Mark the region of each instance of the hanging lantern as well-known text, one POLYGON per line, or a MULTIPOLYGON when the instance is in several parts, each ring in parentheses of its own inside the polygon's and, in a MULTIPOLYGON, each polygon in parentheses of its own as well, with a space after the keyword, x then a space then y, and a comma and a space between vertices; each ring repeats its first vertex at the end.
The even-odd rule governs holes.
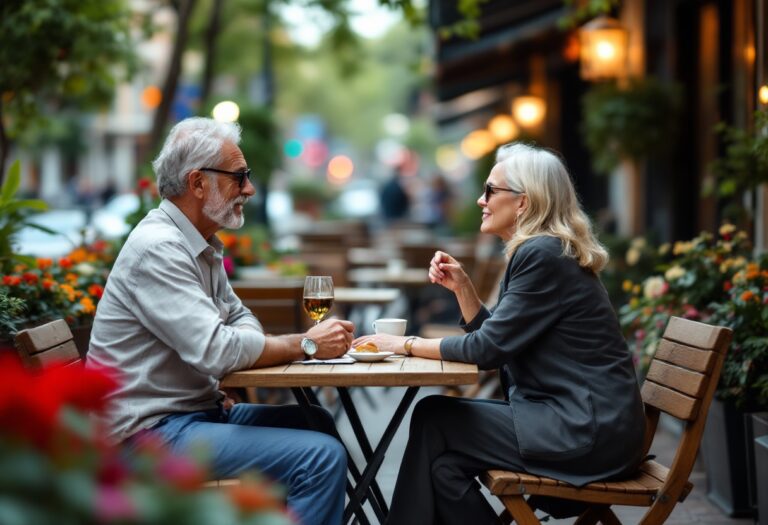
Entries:
POLYGON ((605 16, 600 16, 581 27, 579 31, 580 45, 580 58, 581 62, 580 75, 583 80, 606 80, 622 78, 626 76, 628 45, 628 33, 618 20, 605 16))
POLYGON ((512 114, 515 120, 522 128, 535 128, 541 125, 544 120, 546 109, 545 101, 541 97, 527 95, 517 97, 513 100, 512 107, 512 114))

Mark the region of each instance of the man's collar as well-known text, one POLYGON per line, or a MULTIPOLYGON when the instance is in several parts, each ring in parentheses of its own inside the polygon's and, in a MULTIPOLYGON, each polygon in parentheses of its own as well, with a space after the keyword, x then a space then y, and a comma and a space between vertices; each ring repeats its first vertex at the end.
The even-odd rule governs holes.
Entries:
POLYGON ((221 252, 223 245, 216 235, 211 236, 210 242, 206 240, 188 218, 174 203, 167 199, 163 199, 159 207, 163 211, 167 214, 180 230, 191 246, 195 255, 197 256, 210 246, 214 248, 216 252, 221 252))

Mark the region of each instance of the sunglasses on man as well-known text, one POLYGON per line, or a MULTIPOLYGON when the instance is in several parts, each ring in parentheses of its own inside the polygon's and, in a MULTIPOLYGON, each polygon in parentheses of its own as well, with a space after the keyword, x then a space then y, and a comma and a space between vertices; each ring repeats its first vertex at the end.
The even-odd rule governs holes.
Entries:
POLYGON ((205 167, 203 168, 199 168, 199 171, 207 171, 238 178, 238 186, 243 189, 246 179, 250 180, 251 171, 250 167, 242 171, 235 172, 223 170, 215 168, 209 168, 205 167))
POLYGON ((496 192, 501 191, 510 192, 519 195, 526 193, 520 191, 509 188, 503 188, 496 186, 491 185, 490 183, 486 183, 484 187, 484 198, 485 202, 489 201, 491 195, 494 195, 496 192))

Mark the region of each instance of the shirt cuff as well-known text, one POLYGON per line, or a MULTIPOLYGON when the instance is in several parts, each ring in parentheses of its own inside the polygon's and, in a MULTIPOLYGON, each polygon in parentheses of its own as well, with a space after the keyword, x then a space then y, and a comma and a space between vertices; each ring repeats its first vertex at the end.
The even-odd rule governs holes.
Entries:
POLYGON ((490 311, 484 306, 482 306, 476 315, 468 324, 462 316, 459 323, 461 328, 466 332, 472 332, 479 329, 482 325, 484 321, 490 317, 490 311))
POLYGON ((242 347, 241 357, 245 360, 238 369, 245 369, 250 368, 254 365, 261 355, 264 349, 266 342, 266 335, 259 330, 243 329, 238 329, 237 331, 242 347))

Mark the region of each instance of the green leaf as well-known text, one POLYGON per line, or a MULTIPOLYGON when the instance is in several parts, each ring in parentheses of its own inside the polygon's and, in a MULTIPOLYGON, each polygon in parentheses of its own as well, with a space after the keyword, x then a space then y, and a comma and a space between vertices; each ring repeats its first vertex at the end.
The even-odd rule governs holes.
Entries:
POLYGON ((12 213, 23 209, 27 209, 37 211, 44 211, 48 210, 48 204, 42 200, 34 199, 29 199, 25 200, 15 200, 11 202, 6 202, 2 209, 6 213, 12 213))
POLYGON ((10 167, 7 176, 0 193, 0 203, 10 202, 16 193, 20 185, 20 161, 16 160, 10 167))

